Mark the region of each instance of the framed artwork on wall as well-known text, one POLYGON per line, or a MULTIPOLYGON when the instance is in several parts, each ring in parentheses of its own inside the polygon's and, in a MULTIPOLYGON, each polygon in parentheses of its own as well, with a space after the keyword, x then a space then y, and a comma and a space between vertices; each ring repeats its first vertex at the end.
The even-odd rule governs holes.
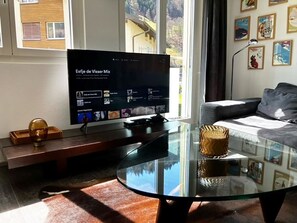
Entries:
POLYGON ((235 19, 234 26, 234 40, 236 41, 245 40, 249 40, 250 28, 250 16, 246 17, 235 19))
POLYGON ((293 177, 289 177, 291 176, 287 174, 276 170, 274 172, 273 189, 274 190, 276 190, 288 187, 289 186, 293 183, 293 177))
POLYGON ((273 44, 273 54, 272 65, 275 66, 282 66, 291 65, 292 57, 292 50, 293 40, 285 40, 283 41, 275 41, 273 44))
POLYGON ((276 16, 275 12, 274 14, 265 15, 261 16, 258 17, 257 29, 257 39, 259 40, 274 39, 275 33, 276 16))
POLYGON ((256 47, 249 47, 248 50, 248 69, 263 69, 264 67, 264 59, 265 47, 263 46, 258 46, 256 47))
POLYGON ((279 4, 286 3, 289 1, 287 0, 269 0, 269 6, 278 5, 279 4))
POLYGON ((265 153, 264 160, 265 160, 272 163, 280 165, 282 164, 283 152, 283 145, 279 143, 269 140, 267 140, 266 143, 265 153))
POLYGON ((297 5, 295 5, 293 6, 288 7, 287 26, 287 33, 297 32, 297 5))
POLYGON ((289 153, 288 165, 288 169, 291 170, 297 171, 297 150, 292 148, 290 148, 289 153))
POLYGON ((250 159, 248 161, 248 171, 247 176, 253 179, 256 183, 261 184, 263 183, 264 164, 264 162, 258 160, 250 159))
POLYGON ((241 0, 241 9, 240 7, 241 12, 252 10, 257 9, 257 0, 241 0))

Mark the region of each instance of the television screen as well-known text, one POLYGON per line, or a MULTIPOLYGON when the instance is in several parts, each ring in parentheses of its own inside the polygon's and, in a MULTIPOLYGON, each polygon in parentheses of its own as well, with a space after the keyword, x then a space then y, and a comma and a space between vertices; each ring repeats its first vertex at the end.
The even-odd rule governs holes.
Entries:
POLYGON ((169 75, 170 55, 151 54, 131 53, 107 51, 87 50, 69 49, 67 52, 69 95, 70 103, 70 114, 71 124, 78 124, 88 122, 94 122, 126 118, 143 115, 157 114, 169 112, 169 75))

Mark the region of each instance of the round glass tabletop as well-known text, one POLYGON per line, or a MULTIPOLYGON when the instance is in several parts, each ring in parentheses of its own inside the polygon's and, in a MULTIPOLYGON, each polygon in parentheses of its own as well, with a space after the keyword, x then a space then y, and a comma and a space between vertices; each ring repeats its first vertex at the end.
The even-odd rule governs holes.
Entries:
POLYGON ((203 156, 200 152, 199 145, 199 129, 197 126, 183 123, 181 125, 158 138, 143 145, 129 153, 120 163, 117 170, 117 178, 123 185, 137 193, 152 197, 176 200, 183 198, 189 198, 195 201, 228 200, 233 199, 243 199, 257 197, 264 193, 281 190, 285 191, 293 189, 297 184, 297 151, 293 149, 276 142, 265 139, 250 140, 237 136, 229 135, 228 152, 226 156, 219 158, 212 158, 203 156))

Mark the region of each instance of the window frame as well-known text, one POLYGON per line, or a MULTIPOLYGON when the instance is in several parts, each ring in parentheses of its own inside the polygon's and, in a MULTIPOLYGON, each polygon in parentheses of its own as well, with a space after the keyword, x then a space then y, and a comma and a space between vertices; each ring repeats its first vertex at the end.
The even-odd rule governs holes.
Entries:
MULTIPOLYGON (((197 64, 196 58, 199 53, 200 45, 194 41, 194 40, 201 31, 201 26, 194 25, 201 23, 200 19, 195 18, 195 10, 200 9, 202 10, 203 1, 188 0, 184 0, 184 11, 189 17, 184 16, 183 47, 183 66, 181 67, 182 73, 186 75, 182 82, 183 94, 183 101, 181 111, 180 109, 181 114, 177 117, 173 116, 173 118, 177 118, 184 121, 191 122, 196 122, 198 119, 199 111, 195 109, 198 105, 197 98, 199 98, 198 85, 199 77, 197 77, 200 64, 197 64)), ((157 53, 163 54, 166 53, 166 43, 167 34, 166 36, 167 22, 166 24, 167 16, 167 1, 160 0, 156 0, 157 24, 156 36, 157 48, 157 53)), ((170 113, 169 112, 168 117, 172 118, 170 113)))
POLYGON ((5 21, 1 22, 2 26, 2 34, 5 33, 5 37, 3 34, 3 43, 4 47, 0 49, 0 56, 7 55, 21 57, 53 57, 60 58, 58 57, 66 58, 67 54, 67 49, 72 47, 71 33, 72 34, 70 19, 71 11, 71 0, 63 0, 64 16, 64 21, 65 43, 65 49, 61 50, 57 49, 51 49, 29 48, 20 48, 18 42, 24 39, 16 36, 18 30, 22 29, 22 25, 20 22, 20 18, 16 18, 15 12, 19 10, 21 4, 19 0, 13 0, 9 1, 7 0, 2 3, 2 5, 0 1, 0 8, 1 16, 3 15, 5 21), (3 23, 5 26, 4 28, 3 23))
POLYGON ((0 48, 0 55, 11 55, 11 39, 10 26, 9 13, 9 9, 8 2, 2 1, 4 2, 0 3, 0 21, 1 25, 2 41, 3 46, 1 47, 0 48))
POLYGON ((2 34, 1 21, 1 17, 0 20, 0 47, 2 48, 3 47, 2 34))
MULTIPOLYGON (((184 99, 182 105, 179 118, 180 120, 192 122, 192 121, 197 119, 197 115, 192 112, 193 108, 196 104, 193 100, 193 89, 196 89, 196 82, 192 82, 194 73, 192 61, 194 50, 193 48, 194 44, 193 39, 194 33, 196 29, 193 29, 194 25, 194 12, 193 10, 197 4, 195 4, 195 0, 184 0, 184 14, 188 16, 184 16, 183 46, 183 51, 182 55, 183 59, 183 65, 181 69, 184 75, 182 80, 183 96, 184 99)), ((157 0, 157 11, 158 13, 157 18, 157 22, 159 25, 157 28, 157 53, 166 53, 166 49, 167 37, 166 32, 167 26, 166 22, 167 18, 167 1, 157 0)))

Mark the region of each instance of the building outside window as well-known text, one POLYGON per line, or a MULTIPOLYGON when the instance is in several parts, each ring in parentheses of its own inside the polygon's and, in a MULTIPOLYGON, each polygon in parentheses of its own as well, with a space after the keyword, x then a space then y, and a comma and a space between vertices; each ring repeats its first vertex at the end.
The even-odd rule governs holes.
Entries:
POLYGON ((17 46, 18 49, 32 49, 61 50, 66 50, 65 27, 65 14, 64 10, 69 10, 64 8, 65 4, 64 0, 45 0, 41 1, 35 0, 22 0, 14 3, 14 10, 16 30, 20 30, 22 28, 24 32, 16 32, 17 46), (39 24, 39 28, 38 28, 37 24, 39 24), (28 25, 31 24, 31 27, 28 25))

